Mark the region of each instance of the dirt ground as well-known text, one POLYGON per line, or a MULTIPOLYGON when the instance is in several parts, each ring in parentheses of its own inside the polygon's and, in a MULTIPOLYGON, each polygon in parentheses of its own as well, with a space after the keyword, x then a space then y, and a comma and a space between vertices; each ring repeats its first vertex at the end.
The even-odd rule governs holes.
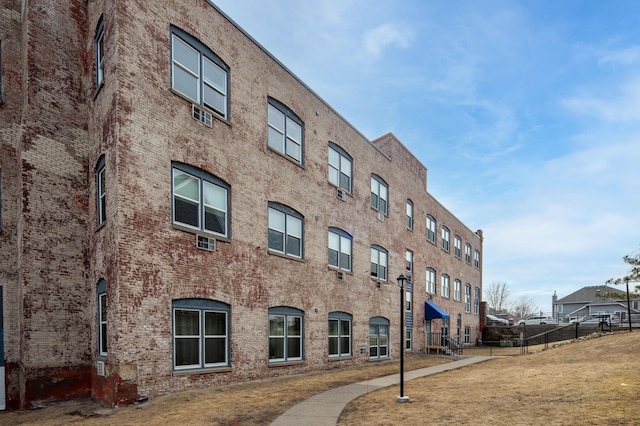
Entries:
MULTIPOLYGON (((398 386, 378 390, 351 402, 340 417, 339 425, 454 424, 497 425, 571 425, 580 424, 603 425, 640 425, 640 373, 637 365, 640 348, 640 332, 620 332, 526 355, 504 357, 440 374, 405 382, 405 394, 411 398, 408 404, 397 404, 398 386)), ((391 361, 347 368, 179 393, 156 398, 142 404, 112 409, 100 407, 88 401, 75 401, 53 404, 41 409, 0 413, 1 425, 164 425, 168 424, 249 425, 266 425, 299 401, 330 388, 398 372, 398 362, 391 361)), ((409 370, 450 361, 449 358, 419 356, 405 360, 405 369, 409 370)))

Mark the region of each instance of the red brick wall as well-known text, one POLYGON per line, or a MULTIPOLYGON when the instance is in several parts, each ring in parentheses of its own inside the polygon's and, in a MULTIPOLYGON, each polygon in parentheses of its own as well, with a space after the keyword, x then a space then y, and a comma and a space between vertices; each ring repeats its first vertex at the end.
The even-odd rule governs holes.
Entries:
POLYGON ((2 234, 2 284, 5 289, 5 357, 9 367, 7 388, 10 408, 28 406, 31 401, 42 399, 57 399, 89 394, 87 369, 90 359, 88 344, 90 329, 86 308, 89 303, 86 282, 87 212, 86 159, 86 95, 84 91, 85 59, 84 55, 85 31, 84 1, 67 2, 32 1, 28 2, 9 1, 2 4, 3 67, 2 140, 3 227, 2 234))
MULTIPOLYGON (((2 146, 3 220, 13 231, 1 233, 0 276, 14 311, 4 313, 20 320, 7 322, 6 355, 16 366, 10 379, 22 406, 40 398, 61 398, 88 394, 105 403, 128 403, 143 395, 151 396, 197 387, 327 367, 327 314, 341 310, 353 314, 353 358, 332 364, 367 362, 358 349, 368 347, 369 318, 379 315, 390 320, 391 357, 398 356, 399 291, 394 278, 405 271, 405 250, 414 251, 414 349, 421 350, 424 339, 425 268, 434 267, 439 275, 444 272, 457 279, 481 287, 481 272, 452 255, 455 234, 481 251, 483 241, 426 192, 427 170, 392 134, 370 142, 204 0, 153 2, 74 1, 64 2, 29 1, 22 29, 18 21, 9 21, 10 36, 29 43, 9 51, 23 65, 3 71, 4 87, 7 81, 29 82, 0 108, 13 133, 2 146), (224 371, 176 374, 172 369, 171 302, 181 298, 207 298, 231 305, 231 368, 224 371), (170 29, 172 23, 207 45, 230 67, 230 121, 214 120, 210 129, 191 119, 191 103, 170 89, 170 29), (194 234, 174 228, 171 221, 171 161, 184 162, 209 172, 231 185, 231 240, 218 242, 215 253, 196 249, 194 234), (276 368, 268 366, 268 308, 287 305, 304 311, 304 362, 276 368), (304 261, 298 261, 271 254, 267 251, 267 202, 284 203, 304 215, 304 261), (303 167, 267 147, 267 97, 275 98, 293 110, 304 123, 305 150, 303 167), (354 158, 354 191, 342 202, 327 179, 327 142, 338 144, 354 158), (327 229, 332 225, 353 234, 353 272, 340 281, 327 265, 327 229), (96 374, 96 285, 101 278, 107 280, 108 346, 104 377, 96 374), (390 185, 389 214, 382 222, 370 205, 370 173, 380 175, 390 185), (100 16, 105 22, 105 85, 94 88, 93 37, 100 16), (425 217, 429 213, 451 229, 451 253, 425 241, 425 217), (379 286, 369 276, 371 243, 389 250, 389 281, 379 286), (102 154, 106 165, 107 221, 97 226, 95 166, 102 154), (408 197, 414 202, 414 231, 405 228, 405 204, 408 197)), ((451 314, 453 334, 456 314, 464 310, 463 302, 438 298, 433 299, 451 314)), ((478 316, 463 314, 463 324, 473 328, 472 342, 477 335, 478 316)), ((0 20, 19 12, 14 1, 12 14, 0 14, 0 20)))

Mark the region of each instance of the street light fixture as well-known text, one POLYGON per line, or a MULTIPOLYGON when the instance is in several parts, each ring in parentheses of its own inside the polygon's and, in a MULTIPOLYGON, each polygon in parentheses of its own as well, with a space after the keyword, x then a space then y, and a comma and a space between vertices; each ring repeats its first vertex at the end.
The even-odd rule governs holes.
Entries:
POLYGON ((632 331, 631 320, 630 296, 629 291, 629 277, 625 277, 626 286, 627 306, 628 323, 629 331, 630 332, 632 331))
POLYGON ((405 304, 404 295, 404 286, 407 279, 402 273, 397 279, 398 285, 400 289, 400 394, 397 398, 396 402, 402 403, 409 402, 409 397, 404 395, 404 325, 404 317, 405 313, 404 308, 405 304))

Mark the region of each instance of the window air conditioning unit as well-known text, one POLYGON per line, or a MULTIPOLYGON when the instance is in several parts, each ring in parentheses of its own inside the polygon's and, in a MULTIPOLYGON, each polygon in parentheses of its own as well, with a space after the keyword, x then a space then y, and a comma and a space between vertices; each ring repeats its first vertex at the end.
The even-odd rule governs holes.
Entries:
POLYGON ((96 374, 99 376, 105 376, 105 363, 102 361, 97 361, 96 366, 96 374))
POLYGON ((337 198, 344 201, 346 197, 345 192, 341 189, 337 189, 337 198))
POLYGON ((378 212, 377 217, 378 220, 382 222, 384 222, 384 214, 382 212, 378 212))
POLYGON ((199 107, 194 104, 192 104, 192 117, 196 120, 209 127, 212 127, 212 114, 199 107))
POLYGON ((210 251, 215 251, 216 240, 213 238, 211 238, 199 235, 196 235, 196 244, 197 248, 210 251))

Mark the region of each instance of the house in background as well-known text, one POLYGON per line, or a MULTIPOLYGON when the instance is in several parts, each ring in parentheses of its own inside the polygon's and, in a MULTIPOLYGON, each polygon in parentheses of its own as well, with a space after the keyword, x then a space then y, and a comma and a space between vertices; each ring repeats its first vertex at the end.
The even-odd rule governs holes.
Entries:
MULTIPOLYGON (((555 292, 552 299, 552 304, 554 316, 560 322, 568 322, 588 314, 605 313, 613 314, 623 322, 625 322, 627 315, 627 308, 626 291, 618 288, 605 285, 600 285, 596 286, 586 286, 562 298, 558 299, 555 292)), ((640 314, 640 298, 636 297, 631 300, 631 314, 640 314)))

